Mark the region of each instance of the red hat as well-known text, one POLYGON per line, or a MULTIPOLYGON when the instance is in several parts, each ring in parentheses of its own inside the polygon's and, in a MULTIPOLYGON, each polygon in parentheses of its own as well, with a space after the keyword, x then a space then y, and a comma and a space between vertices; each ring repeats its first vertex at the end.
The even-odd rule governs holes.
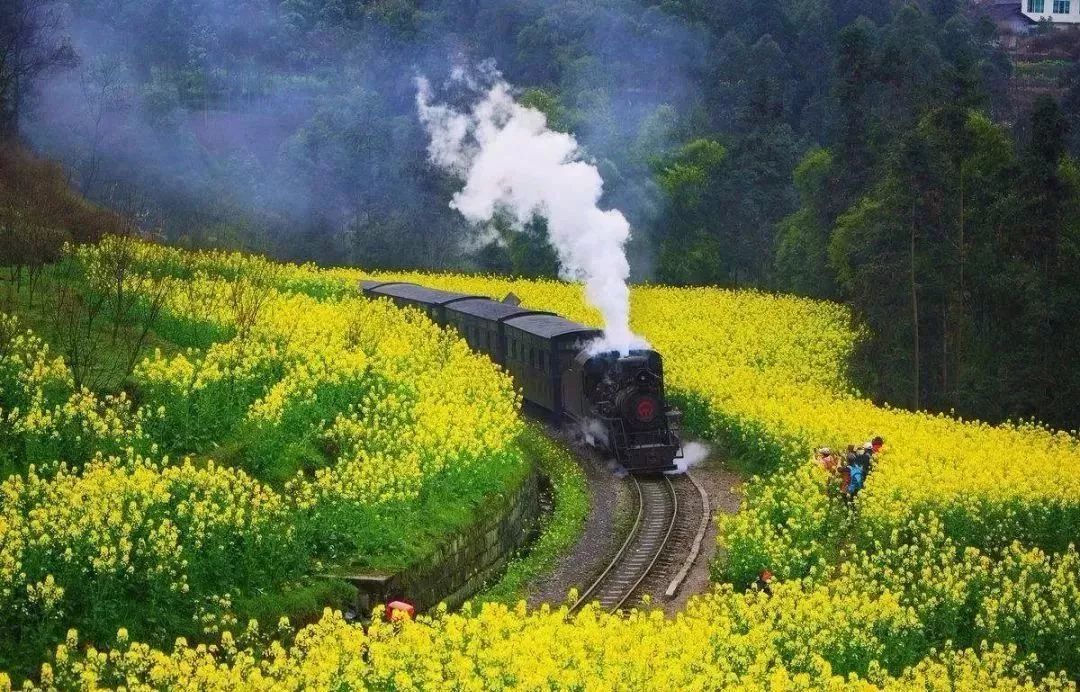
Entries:
POLYGON ((387 603, 386 616, 387 620, 412 619, 415 614, 415 608, 410 603, 398 600, 387 603))

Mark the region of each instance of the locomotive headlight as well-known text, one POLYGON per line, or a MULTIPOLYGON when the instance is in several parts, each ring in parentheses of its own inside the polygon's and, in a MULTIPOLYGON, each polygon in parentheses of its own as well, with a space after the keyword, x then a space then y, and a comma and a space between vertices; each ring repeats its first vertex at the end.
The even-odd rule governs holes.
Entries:
POLYGON ((640 429, 651 428, 655 423, 662 412, 662 408, 659 400, 655 394, 648 392, 643 392, 632 388, 628 388, 620 393, 618 400, 618 408, 624 419, 632 426, 640 429))
POLYGON ((651 397, 641 397, 637 402, 635 409, 635 413, 638 420, 645 423, 651 422, 655 418, 657 410, 657 405, 655 400, 651 397))

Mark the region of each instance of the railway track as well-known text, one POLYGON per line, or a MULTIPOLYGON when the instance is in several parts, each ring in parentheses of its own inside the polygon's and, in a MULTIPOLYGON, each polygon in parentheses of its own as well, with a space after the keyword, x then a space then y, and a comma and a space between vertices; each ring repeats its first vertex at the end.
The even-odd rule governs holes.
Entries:
POLYGON ((571 608, 572 612, 589 602, 597 602, 604 610, 615 611, 625 606, 634 604, 644 590, 645 583, 656 581, 655 571, 670 571, 672 566, 683 568, 672 582, 672 593, 697 554, 696 547, 687 558, 685 565, 668 551, 677 528, 688 520, 696 527, 707 514, 707 506, 698 505, 704 511, 697 517, 686 517, 684 510, 689 503, 680 501, 680 495, 686 496, 686 490, 677 489, 676 484, 689 486, 696 495, 698 485, 689 476, 677 476, 674 481, 666 475, 647 477, 629 477, 637 502, 637 510, 634 523, 626 539, 612 560, 600 575, 581 595, 571 608))

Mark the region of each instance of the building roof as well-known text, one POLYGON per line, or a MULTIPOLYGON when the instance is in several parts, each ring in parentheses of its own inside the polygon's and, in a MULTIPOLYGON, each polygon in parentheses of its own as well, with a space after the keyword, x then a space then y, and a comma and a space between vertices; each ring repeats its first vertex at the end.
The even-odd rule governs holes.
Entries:
POLYGON ((490 320, 499 321, 505 320, 515 316, 521 316, 535 314, 552 314, 547 312, 531 310, 523 307, 487 299, 467 299, 455 302, 446 308, 449 310, 490 320))
POLYGON ((365 291, 372 294, 398 298, 433 305, 442 305, 463 299, 481 297, 468 294, 443 291, 408 283, 388 283, 367 289, 365 291))
POLYGON ((1037 22, 1023 13, 1020 0, 993 0, 984 4, 980 8, 985 15, 995 22, 1008 21, 1019 21, 1025 24, 1036 24, 1037 22))
POLYGON ((585 338, 600 337, 604 333, 600 330, 570 321, 556 315, 528 315, 507 319, 504 323, 526 332, 544 338, 554 338, 574 334, 585 338))

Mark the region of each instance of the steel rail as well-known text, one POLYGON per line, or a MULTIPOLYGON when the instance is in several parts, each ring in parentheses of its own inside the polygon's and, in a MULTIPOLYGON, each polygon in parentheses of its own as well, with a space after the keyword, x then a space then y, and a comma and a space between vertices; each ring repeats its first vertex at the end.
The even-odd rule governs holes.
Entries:
POLYGON ((684 474, 692 483, 698 492, 702 507, 701 520, 690 551, 685 560, 682 568, 669 585, 664 595, 669 598, 673 597, 689 573, 700 552, 709 525, 710 513, 710 505, 707 492, 688 469, 684 474))
POLYGON ((615 556, 600 575, 569 609, 573 612, 580 608, 595 591, 620 561, 631 543, 636 536, 643 520, 644 504, 639 483, 635 477, 629 476, 636 492, 638 509, 634 523, 624 542, 615 556))
POLYGON ((600 575, 570 608, 570 612, 574 612, 591 599, 608 603, 604 607, 612 613, 622 607, 651 572, 673 533, 678 515, 678 498, 670 479, 665 475, 660 480, 670 499, 670 515, 650 516, 653 512, 665 510, 666 502, 660 502, 660 507, 648 507, 646 500, 648 494, 642 491, 642 481, 631 475, 638 502, 638 509, 634 524, 626 539, 615 556, 600 575), (617 577, 628 571, 633 582, 629 584, 619 584, 617 577), (650 534, 662 530, 663 536, 651 540, 646 533, 646 528, 653 529, 650 534), (646 526, 648 520, 666 521, 666 528, 662 526, 646 526), (629 558, 637 558, 639 564, 632 564, 629 558), (596 594, 600 594, 602 598, 592 599, 596 594))
POLYGON ((678 498, 669 476, 663 475, 664 484, 670 493, 672 505, 671 516, 663 538, 657 546, 649 563, 635 582, 625 593, 615 606, 609 610, 617 611, 631 596, 650 573, 667 544, 673 532, 678 517, 678 498))

